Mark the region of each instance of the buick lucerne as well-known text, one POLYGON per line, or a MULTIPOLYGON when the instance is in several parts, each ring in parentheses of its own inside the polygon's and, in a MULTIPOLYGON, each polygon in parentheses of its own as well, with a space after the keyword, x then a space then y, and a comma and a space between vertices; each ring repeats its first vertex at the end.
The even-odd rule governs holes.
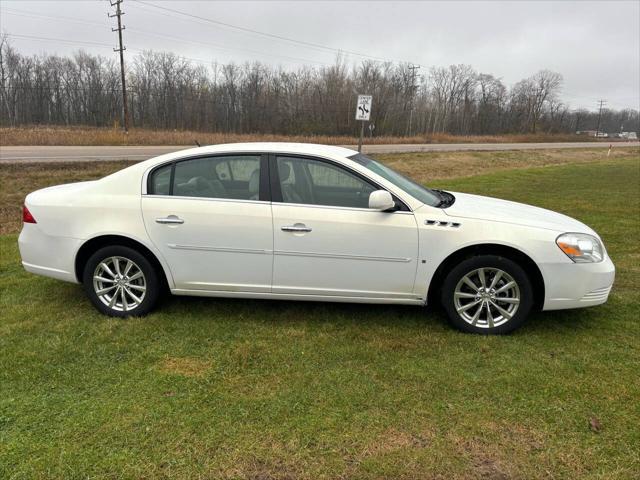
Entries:
POLYGON ((164 291, 179 295, 422 305, 441 303, 451 323, 462 331, 481 333, 508 333, 522 324, 533 309, 550 310, 591 306, 606 303, 616 271, 598 234, 581 222, 552 211, 494 198, 425 188, 361 153, 340 147, 281 143, 247 143, 202 147, 175 152, 138 163, 99 180, 56 186, 36 191, 26 196, 19 245, 23 266, 29 272, 82 284, 91 302, 104 314, 121 317, 148 314, 164 291))

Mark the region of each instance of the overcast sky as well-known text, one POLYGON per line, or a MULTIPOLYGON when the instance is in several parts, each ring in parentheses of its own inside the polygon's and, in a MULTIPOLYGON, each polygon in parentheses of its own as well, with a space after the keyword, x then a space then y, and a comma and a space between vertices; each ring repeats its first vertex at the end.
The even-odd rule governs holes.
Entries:
MULTIPOLYGON (((524 1, 374 2, 320 1, 259 2, 225 1, 146 1, 125 0, 123 4, 127 58, 144 49, 164 50, 207 63, 214 61, 225 63, 258 60, 292 69, 302 64, 315 65, 330 64, 336 60, 337 49, 394 61, 407 61, 421 65, 420 74, 427 74, 430 67, 461 63, 469 64, 479 71, 500 77, 508 86, 544 68, 560 72, 564 78, 562 98, 573 107, 595 108, 598 98, 606 99, 612 108, 640 108, 640 1, 524 1), (209 22, 206 19, 331 48, 326 49, 278 39, 209 22), (157 7, 185 12, 205 19, 189 18, 157 7)), ((0 0, 0 32, 12 35, 43 37, 47 40, 11 36, 11 43, 22 52, 67 54, 81 48, 91 52, 115 56, 110 48, 116 45, 116 34, 110 31, 116 20, 107 18, 107 12, 113 10, 106 0, 62 1, 0 0)), ((349 53, 345 58, 350 62, 360 62, 364 57, 349 53)))

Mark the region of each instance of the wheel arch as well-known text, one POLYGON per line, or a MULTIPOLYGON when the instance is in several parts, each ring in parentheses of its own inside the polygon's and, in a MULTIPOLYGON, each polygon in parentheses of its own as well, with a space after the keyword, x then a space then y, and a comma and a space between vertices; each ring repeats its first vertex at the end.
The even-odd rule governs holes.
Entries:
POLYGON ((125 246, 134 249, 144 256, 153 265, 162 281, 164 287, 170 288, 172 280, 170 272, 164 266, 160 261, 155 253, 148 247, 139 241, 123 235, 113 234, 106 234, 91 238, 81 245, 76 254, 74 267, 76 278, 82 284, 83 271, 85 266, 91 255, 99 249, 108 246, 125 246))
POLYGON ((439 296, 441 288, 447 273, 456 265, 465 259, 475 256, 482 255, 495 255, 507 258, 517 263, 524 269, 532 284, 534 297, 534 303, 533 308, 537 310, 541 310, 543 306, 545 297, 545 287, 544 278, 541 271, 538 266, 528 255, 514 247, 492 243, 469 245, 452 253, 442 261, 436 270, 430 282, 427 297, 427 303, 433 305, 439 304, 439 296))

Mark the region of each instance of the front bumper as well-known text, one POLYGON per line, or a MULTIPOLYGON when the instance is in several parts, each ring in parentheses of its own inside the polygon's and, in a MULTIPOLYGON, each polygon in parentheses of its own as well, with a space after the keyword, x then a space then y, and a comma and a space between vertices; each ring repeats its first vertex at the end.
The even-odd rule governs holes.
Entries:
POLYGON ((599 305, 606 302, 612 287, 615 276, 615 267, 608 256, 602 262, 585 264, 573 263, 549 263, 540 265, 545 283, 545 299, 543 310, 554 310, 578 308, 599 305))
POLYGON ((18 240, 19 248, 23 266, 28 272, 61 280, 77 283, 74 264, 76 252, 80 246, 81 241, 73 238, 45 235, 37 224, 24 224, 18 240))

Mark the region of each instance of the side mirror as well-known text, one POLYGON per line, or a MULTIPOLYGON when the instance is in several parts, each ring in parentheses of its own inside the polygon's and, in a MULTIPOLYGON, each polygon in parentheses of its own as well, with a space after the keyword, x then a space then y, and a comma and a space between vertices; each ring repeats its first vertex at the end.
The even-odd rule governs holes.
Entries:
POLYGON ((395 202, 392 196, 388 191, 384 190, 376 190, 370 194, 369 199, 369 208, 380 211, 387 211, 395 208, 395 202))

